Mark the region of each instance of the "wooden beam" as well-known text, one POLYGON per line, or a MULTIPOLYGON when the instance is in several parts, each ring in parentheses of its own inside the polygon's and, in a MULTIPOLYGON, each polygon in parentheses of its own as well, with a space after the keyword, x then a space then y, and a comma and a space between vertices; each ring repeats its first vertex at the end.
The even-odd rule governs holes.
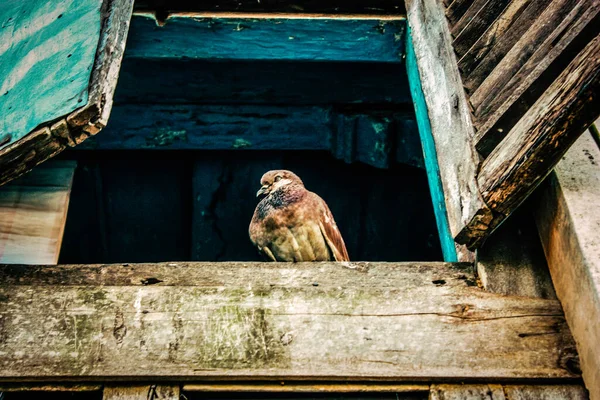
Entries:
POLYGON ((533 216, 533 207, 538 206, 529 202, 520 208, 504 223, 498 228, 478 251, 477 264, 478 276, 484 288, 490 292, 512 295, 556 299, 556 296, 533 216))
POLYGON ((179 386, 167 385, 155 385, 116 385, 105 385, 103 392, 103 400, 180 400, 180 390, 179 386))
POLYGON ((579 385, 503 385, 497 384, 465 385, 453 385, 444 384, 440 385, 432 385, 429 400, 506 400, 553 399, 588 400, 588 396, 585 388, 579 385))
POLYGON ((276 380, 381 381, 407 382, 441 380, 578 379, 575 349, 558 301, 499 295, 479 290, 469 263, 266 263, 222 262, 48 267, 0 266, 0 312, 4 339, 0 344, 0 380, 15 382, 45 378, 71 381, 108 380, 126 377, 130 380, 170 379, 175 380, 276 380))
POLYGON ((537 102, 533 105, 483 163, 477 178, 482 195, 488 208, 493 210, 493 219, 487 222, 485 229, 481 229, 481 221, 474 217, 455 240, 472 248, 480 246, 487 236, 509 215, 516 209, 549 173, 553 167, 572 144, 600 113, 600 34, 584 48, 558 77, 537 102))
POLYGON ((465 224, 475 218, 485 222, 492 218, 480 196, 476 176, 479 161, 472 142, 474 131, 471 121, 470 110, 466 100, 457 66, 451 38, 442 6, 437 0, 414 1, 408 0, 407 4, 409 31, 407 38, 407 70, 423 147, 425 161, 445 260, 473 260, 470 252, 454 243, 454 239, 465 224))
POLYGON ((189 392, 240 392, 263 393, 404 393, 429 392, 430 384, 417 384, 369 383, 341 383, 337 384, 292 382, 290 383, 283 381, 278 383, 217 383, 187 384, 183 385, 182 391, 189 392))
POLYGON ((0 188, 0 263, 7 264, 57 264, 60 251, 69 202, 70 194, 76 163, 71 161, 53 161, 43 165, 9 184, 0 188))
POLYGON ((250 105, 167 105, 127 104, 114 107, 111 126, 104 129, 103 134, 91 138, 79 146, 78 150, 90 149, 99 150, 174 150, 329 150, 338 158, 350 163, 358 161, 380 168, 388 168, 394 161, 422 167, 422 155, 416 126, 411 112, 390 111, 378 116, 377 111, 336 111, 331 107, 313 107, 250 105))
POLYGON ((600 243, 598 236, 598 228, 600 224, 599 202, 600 196, 600 150, 590 134, 586 132, 567 153, 548 180, 548 184, 542 189, 540 205, 536 213, 537 223, 556 291, 564 309, 566 317, 577 344, 580 356, 584 380, 593 398, 600 398, 600 323, 600 243))
POLYGON ((326 61, 364 62, 368 61, 400 63, 404 52, 404 40, 405 20, 403 16, 355 17, 296 15, 247 15, 243 16, 210 14, 179 13, 170 15, 160 25, 152 14, 137 14, 132 18, 130 39, 127 46, 126 58, 196 59, 326 61))

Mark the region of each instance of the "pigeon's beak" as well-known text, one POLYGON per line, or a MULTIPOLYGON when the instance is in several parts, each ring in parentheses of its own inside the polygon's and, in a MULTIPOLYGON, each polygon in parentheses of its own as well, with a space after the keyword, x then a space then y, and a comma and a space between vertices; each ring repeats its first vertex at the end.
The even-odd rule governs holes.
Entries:
POLYGON ((267 185, 263 185, 258 191, 256 194, 256 197, 259 197, 266 194, 268 191, 270 187, 267 185))

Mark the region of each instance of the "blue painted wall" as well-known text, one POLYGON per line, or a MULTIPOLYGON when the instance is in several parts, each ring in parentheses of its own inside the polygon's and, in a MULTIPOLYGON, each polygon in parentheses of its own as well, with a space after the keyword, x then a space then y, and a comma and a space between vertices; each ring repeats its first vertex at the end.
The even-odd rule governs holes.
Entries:
POLYGON ((7 146, 23 137, 40 124, 65 115, 87 103, 89 81, 99 38, 101 21, 100 16, 101 0, 1 0, 0 5, 0 148, 7 146))

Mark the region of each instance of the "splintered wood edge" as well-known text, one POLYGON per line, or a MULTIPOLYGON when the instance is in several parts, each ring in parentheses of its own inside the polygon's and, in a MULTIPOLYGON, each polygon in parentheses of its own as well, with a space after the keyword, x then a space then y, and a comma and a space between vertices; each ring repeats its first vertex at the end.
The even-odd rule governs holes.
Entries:
POLYGON ((47 122, 42 124, 19 140, 0 150, 0 186, 20 176, 69 147, 73 147, 81 143, 91 136, 96 134, 106 126, 112 106, 112 100, 118 77, 133 7, 134 0, 104 0, 101 10, 102 24, 88 91, 88 103, 84 106, 57 120, 47 122))

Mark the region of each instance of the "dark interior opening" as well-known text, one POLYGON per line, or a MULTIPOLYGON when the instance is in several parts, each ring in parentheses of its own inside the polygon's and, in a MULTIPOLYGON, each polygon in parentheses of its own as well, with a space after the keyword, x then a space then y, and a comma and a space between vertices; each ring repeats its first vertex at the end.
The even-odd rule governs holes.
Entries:
MULTIPOLYGON (((300 175, 307 188, 325 199, 333 213, 353 261, 442 261, 440 246, 405 67, 400 58, 394 62, 368 61, 212 60, 181 57, 146 57, 138 46, 153 47, 152 43, 135 39, 144 34, 133 21, 109 123, 103 131, 62 155, 79 161, 74 183, 59 263, 97 263, 191 261, 257 261, 262 260, 248 238, 248 226, 257 202, 255 195, 262 174, 271 169, 289 169, 300 175)), ((156 36, 158 41, 180 40, 172 30, 171 37, 156 36)), ((370 29, 383 34, 384 30, 376 23, 370 29)))
POLYGON ((346 243, 352 261, 425 261, 442 259, 425 170, 398 163, 385 170, 359 163, 347 164, 322 151, 194 151, 144 152, 136 151, 104 152, 71 152, 78 161, 59 263, 97 263, 187 261, 261 261, 248 236, 248 226, 257 201, 255 196, 261 175, 269 169, 284 168, 294 171, 303 179, 307 188, 323 197, 330 207, 346 243))

